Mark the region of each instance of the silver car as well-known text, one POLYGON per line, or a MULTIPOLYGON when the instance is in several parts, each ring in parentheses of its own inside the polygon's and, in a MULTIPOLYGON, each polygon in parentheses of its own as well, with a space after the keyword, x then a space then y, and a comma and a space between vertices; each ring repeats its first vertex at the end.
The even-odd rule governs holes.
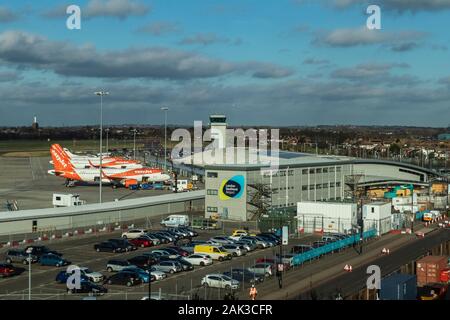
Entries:
POLYGON ((241 250, 241 246, 236 244, 224 244, 222 247, 229 253, 231 254, 235 257, 245 255, 247 251, 248 250, 246 250, 242 248, 241 250))
POLYGON ((226 289, 238 289, 240 284, 239 285, 239 281, 233 279, 225 275, 221 274, 209 274, 204 277, 201 282, 201 285, 205 287, 223 288, 226 289))
POLYGON ((272 272, 273 266, 273 265, 269 263, 258 263, 253 266, 249 268, 248 267, 248 271, 252 272, 256 274, 264 275, 265 277, 269 277, 273 275, 273 270, 272 272))
POLYGON ((255 243, 249 240, 245 240, 243 239, 236 242, 234 243, 236 244, 244 246, 247 250, 248 251, 253 251, 257 249, 257 247, 255 243))
POLYGON ((160 271, 171 274, 183 271, 182 265, 179 263, 175 261, 162 261, 157 264, 154 265, 152 269, 157 270, 155 271, 160 271))
POLYGON ((267 242, 252 236, 245 236, 240 239, 245 241, 245 240, 253 242, 256 246, 258 248, 267 248, 269 246, 267 242))
POLYGON ((211 241, 218 244, 233 244, 233 240, 230 239, 226 236, 217 236, 209 239, 211 241))

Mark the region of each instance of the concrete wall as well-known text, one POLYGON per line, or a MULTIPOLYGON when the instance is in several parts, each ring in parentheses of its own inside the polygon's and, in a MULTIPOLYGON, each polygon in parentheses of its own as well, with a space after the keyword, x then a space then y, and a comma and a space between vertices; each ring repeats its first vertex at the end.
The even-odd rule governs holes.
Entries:
POLYGON ((71 229, 90 226, 102 226, 110 224, 144 219, 161 215, 193 211, 204 211, 204 191, 193 192, 159 196, 120 201, 119 202, 89 205, 86 205, 75 208, 54 208, 0 213, 0 235, 7 235, 29 233, 33 231, 33 221, 36 221, 37 232, 71 229))

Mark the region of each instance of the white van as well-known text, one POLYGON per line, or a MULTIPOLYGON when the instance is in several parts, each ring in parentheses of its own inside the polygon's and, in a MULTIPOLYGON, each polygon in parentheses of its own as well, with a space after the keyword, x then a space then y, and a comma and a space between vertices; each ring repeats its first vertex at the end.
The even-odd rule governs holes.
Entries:
POLYGON ((169 215, 169 216, 161 221, 161 225, 165 226, 166 227, 174 227, 185 226, 189 226, 189 219, 188 215, 169 215))

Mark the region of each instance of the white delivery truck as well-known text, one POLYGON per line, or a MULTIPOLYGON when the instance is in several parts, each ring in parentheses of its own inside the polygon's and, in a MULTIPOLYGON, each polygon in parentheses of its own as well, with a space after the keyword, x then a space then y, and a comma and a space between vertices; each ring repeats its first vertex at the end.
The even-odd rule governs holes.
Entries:
POLYGON ((161 221, 161 225, 165 226, 166 227, 174 227, 185 226, 189 226, 189 219, 188 215, 170 215, 161 221))
POLYGON ((56 207, 65 207, 80 206, 86 204, 86 201, 82 200, 80 200, 80 195, 76 194, 53 194, 53 206, 56 207))
MULTIPOLYGON (((188 184, 188 180, 177 180, 177 192, 184 192, 189 191, 188 184)), ((173 186, 171 190, 175 192, 175 186, 173 186)))

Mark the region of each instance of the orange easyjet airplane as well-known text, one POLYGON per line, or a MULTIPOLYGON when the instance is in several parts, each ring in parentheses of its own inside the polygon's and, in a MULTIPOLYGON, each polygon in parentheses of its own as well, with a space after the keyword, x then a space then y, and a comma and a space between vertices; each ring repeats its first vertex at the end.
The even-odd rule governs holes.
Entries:
MULTIPOLYGON (((100 157, 84 156, 75 155, 65 148, 63 148, 58 144, 52 144, 51 149, 57 150, 59 154, 64 154, 71 162, 75 168, 91 168, 89 167, 100 168, 100 157)), ((119 157, 111 157, 103 157, 102 162, 102 168, 111 168, 130 169, 134 169, 143 168, 143 165, 139 161, 135 160, 130 160, 119 157)), ((53 160, 49 162, 53 165, 53 160)))
MULTIPOLYGON (((143 168, 145 167, 131 169, 129 168, 118 168, 110 167, 106 168, 102 166, 102 183, 110 183, 116 186, 121 185, 127 187, 134 184, 150 182, 161 182, 169 180, 170 178, 169 174, 164 174, 162 170, 153 168, 143 168)), ((73 165, 72 160, 68 158, 64 150, 57 148, 52 148, 50 149, 54 170, 48 170, 49 174, 65 178, 70 181, 97 182, 100 180, 100 172, 99 168, 89 167, 77 168, 73 165)))

